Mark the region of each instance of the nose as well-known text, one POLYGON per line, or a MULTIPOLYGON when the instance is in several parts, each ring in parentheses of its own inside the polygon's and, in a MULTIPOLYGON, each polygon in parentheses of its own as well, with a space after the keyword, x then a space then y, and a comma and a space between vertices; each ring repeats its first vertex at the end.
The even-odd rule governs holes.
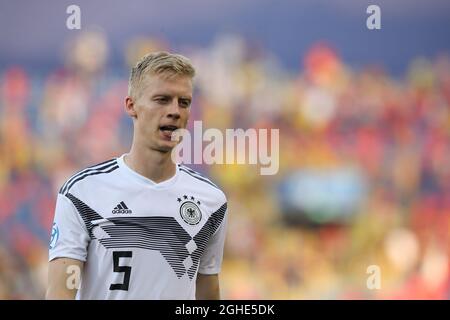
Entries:
POLYGON ((167 117, 170 118, 174 119, 176 120, 180 118, 180 110, 178 99, 174 98, 176 99, 172 99, 172 101, 168 107, 167 112, 167 117))

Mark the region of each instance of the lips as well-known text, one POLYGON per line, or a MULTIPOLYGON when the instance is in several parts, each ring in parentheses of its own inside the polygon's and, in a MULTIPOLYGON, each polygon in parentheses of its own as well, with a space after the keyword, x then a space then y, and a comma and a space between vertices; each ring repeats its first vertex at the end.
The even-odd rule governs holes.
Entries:
POLYGON ((165 126, 160 126, 160 130, 165 131, 173 131, 177 129, 178 129, 178 127, 173 125, 163 125, 165 126))
POLYGON ((159 127, 159 129, 162 133, 165 138, 169 140, 171 140, 172 135, 174 131, 178 129, 178 127, 173 125, 163 125, 159 127))

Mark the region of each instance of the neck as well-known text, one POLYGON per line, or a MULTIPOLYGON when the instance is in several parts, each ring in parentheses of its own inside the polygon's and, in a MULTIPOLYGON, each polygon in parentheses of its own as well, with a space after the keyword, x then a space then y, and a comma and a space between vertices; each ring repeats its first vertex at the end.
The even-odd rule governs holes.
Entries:
POLYGON ((174 176, 176 172, 176 164, 172 162, 171 156, 171 152, 167 152, 165 153, 147 148, 137 147, 134 142, 130 151, 124 158, 124 162, 132 169, 141 175, 157 183, 167 180, 174 176))

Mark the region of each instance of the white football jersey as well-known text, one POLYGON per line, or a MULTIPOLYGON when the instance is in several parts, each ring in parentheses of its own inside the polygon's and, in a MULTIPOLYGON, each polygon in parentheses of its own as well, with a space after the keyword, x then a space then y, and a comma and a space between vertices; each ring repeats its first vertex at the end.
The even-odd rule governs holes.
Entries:
POLYGON ((195 299, 196 278, 198 272, 202 274, 218 274, 221 268, 227 221, 227 202, 224 193, 208 179, 183 165, 177 164, 176 174, 171 178, 161 183, 155 183, 134 171, 125 164, 122 156, 88 168, 72 176, 61 188, 58 194, 49 251, 49 261, 61 257, 85 261, 80 288, 77 294, 77 299, 195 299))

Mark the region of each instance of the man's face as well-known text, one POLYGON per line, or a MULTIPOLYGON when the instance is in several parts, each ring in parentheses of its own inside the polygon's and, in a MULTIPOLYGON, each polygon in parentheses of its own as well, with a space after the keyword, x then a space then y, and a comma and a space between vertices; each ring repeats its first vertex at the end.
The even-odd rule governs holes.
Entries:
POLYGON ((177 76, 167 79, 158 75, 147 75, 144 79, 140 89, 140 95, 134 103, 135 119, 135 137, 141 143, 151 149, 163 152, 170 152, 176 145, 178 141, 172 141, 171 137, 174 130, 181 128, 185 129, 189 118, 193 87, 191 78, 184 76, 177 76))

